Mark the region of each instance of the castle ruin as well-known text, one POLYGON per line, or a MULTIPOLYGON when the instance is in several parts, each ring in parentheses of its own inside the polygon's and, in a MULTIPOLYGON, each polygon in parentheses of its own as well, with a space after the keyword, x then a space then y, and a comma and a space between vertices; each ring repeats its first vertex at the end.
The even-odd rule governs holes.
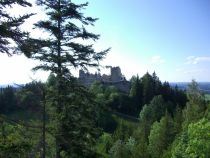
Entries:
POLYGON ((102 76, 100 73, 98 73, 92 74, 88 72, 85 72, 82 70, 79 71, 79 79, 85 86, 89 87, 93 82, 98 81, 107 86, 114 86, 120 90, 124 92, 129 92, 130 88, 130 82, 126 80, 126 78, 122 75, 120 67, 110 67, 110 75, 103 74, 102 76))

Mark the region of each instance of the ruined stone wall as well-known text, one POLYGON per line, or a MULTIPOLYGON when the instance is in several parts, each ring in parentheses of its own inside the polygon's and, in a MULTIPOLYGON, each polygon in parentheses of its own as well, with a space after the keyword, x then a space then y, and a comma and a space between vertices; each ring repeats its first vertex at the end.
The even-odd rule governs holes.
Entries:
POLYGON ((121 71, 120 67, 111 67, 111 75, 107 75, 103 74, 101 77, 101 74, 97 73, 93 74, 87 72, 86 74, 83 70, 80 70, 79 73, 79 78, 80 82, 82 82, 85 86, 89 87, 94 81, 98 81, 105 85, 110 86, 114 86, 118 88, 120 90, 124 92, 129 92, 130 88, 130 82, 128 82, 122 74, 121 71))
POLYGON ((80 82, 82 82, 85 86, 89 86, 95 81, 102 81, 102 79, 101 75, 96 73, 97 74, 86 73, 82 70, 80 70, 79 73, 79 78, 80 82))

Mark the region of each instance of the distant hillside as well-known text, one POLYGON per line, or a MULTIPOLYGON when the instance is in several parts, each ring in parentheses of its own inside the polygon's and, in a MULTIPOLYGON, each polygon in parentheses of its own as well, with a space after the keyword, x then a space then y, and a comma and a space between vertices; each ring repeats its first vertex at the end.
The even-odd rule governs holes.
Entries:
POLYGON ((23 84, 3 84, 1 85, 0 83, 0 88, 4 88, 8 86, 15 87, 13 88, 18 88, 19 86, 23 86, 23 84))
POLYGON ((0 88, 4 88, 8 86, 9 85, 0 85, 0 88))
MULTIPOLYGON (((200 90, 204 92, 205 93, 206 93, 210 94, 210 82, 198 82, 198 83, 200 90)), ((169 84, 173 87, 175 87, 177 85, 179 89, 186 90, 188 86, 190 83, 191 82, 172 82, 169 84)))
MULTIPOLYGON (((171 82, 169 83, 171 87, 175 87, 177 85, 179 89, 186 90, 188 86, 190 83, 191 82, 171 82)), ((210 94, 210 82, 198 82, 199 87, 201 90, 202 91, 205 93, 210 94)), ((4 88, 8 86, 11 86, 16 88, 19 86, 16 84, 3 84, 5 85, 0 85, 0 88, 4 88)))

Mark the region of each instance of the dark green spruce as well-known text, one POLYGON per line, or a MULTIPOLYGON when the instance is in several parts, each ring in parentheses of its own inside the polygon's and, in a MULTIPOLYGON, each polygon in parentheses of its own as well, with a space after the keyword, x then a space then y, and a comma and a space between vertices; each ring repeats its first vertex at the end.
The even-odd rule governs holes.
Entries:
POLYGON ((49 71, 55 75, 56 81, 51 87, 47 95, 48 104, 51 104, 55 108, 55 112, 51 117, 55 125, 54 133, 56 140, 56 158, 65 157, 96 157, 93 148, 95 138, 98 134, 98 130, 95 126, 95 112, 94 108, 95 108, 92 97, 84 87, 80 86, 76 79, 72 76, 71 69, 79 68, 86 69, 88 67, 95 67, 99 66, 99 61, 104 58, 109 49, 100 52, 96 52, 93 47, 93 42, 99 39, 99 35, 87 31, 85 27, 89 25, 93 26, 96 19, 84 16, 81 10, 88 6, 88 3, 82 4, 76 4, 67 0, 38 0, 37 4, 45 7, 46 13, 48 15, 49 19, 38 22, 35 26, 49 33, 48 37, 40 39, 28 41, 30 45, 29 52, 32 50, 32 58, 42 61, 40 65, 34 68, 34 70, 40 70, 49 71), (81 44, 85 41, 92 44, 81 44))

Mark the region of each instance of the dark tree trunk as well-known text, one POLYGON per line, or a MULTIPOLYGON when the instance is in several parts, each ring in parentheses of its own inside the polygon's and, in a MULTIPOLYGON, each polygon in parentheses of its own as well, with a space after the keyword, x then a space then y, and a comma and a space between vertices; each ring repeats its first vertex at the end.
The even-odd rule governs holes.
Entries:
POLYGON ((46 108, 45 95, 45 91, 43 88, 43 132, 42 130, 43 134, 42 132, 43 136, 42 144, 43 146, 43 153, 42 158, 45 158, 46 148, 46 143, 45 138, 46 140, 46 134, 45 136, 46 132, 46 108))

